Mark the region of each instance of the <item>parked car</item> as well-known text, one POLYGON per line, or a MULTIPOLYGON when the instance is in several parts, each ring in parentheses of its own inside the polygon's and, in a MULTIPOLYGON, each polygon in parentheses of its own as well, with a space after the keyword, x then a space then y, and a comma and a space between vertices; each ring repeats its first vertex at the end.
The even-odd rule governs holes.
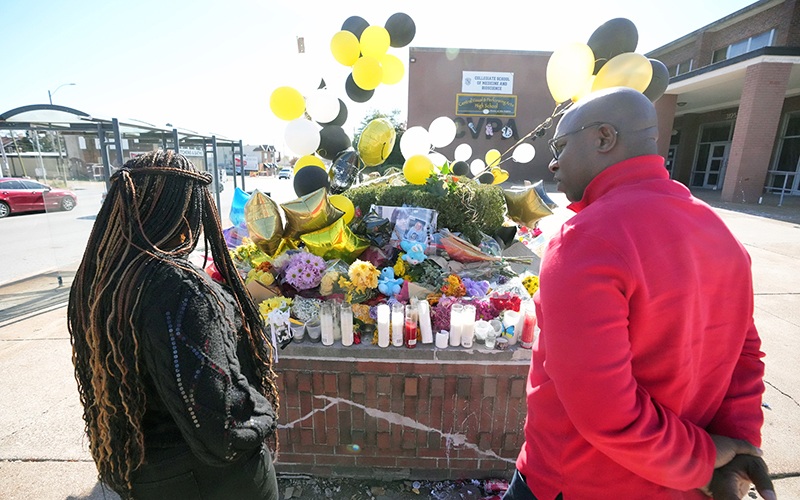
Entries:
POLYGON ((282 169, 281 169, 278 175, 278 178, 281 179, 285 178, 286 179, 290 179, 292 174, 292 168, 287 167, 282 169))
POLYGON ((35 211, 57 208, 68 211, 73 209, 77 203, 77 197, 74 192, 66 189, 56 189, 41 183, 26 179, 12 178, 0 178, 0 219, 5 217, 12 213, 35 211))

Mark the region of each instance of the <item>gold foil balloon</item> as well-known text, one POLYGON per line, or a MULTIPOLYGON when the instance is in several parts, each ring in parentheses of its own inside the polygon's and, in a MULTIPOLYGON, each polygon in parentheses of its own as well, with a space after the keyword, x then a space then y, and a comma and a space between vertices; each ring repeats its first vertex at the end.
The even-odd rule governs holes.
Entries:
POLYGON ((543 179, 533 185, 533 187, 536 191, 541 199, 550 209, 554 209, 558 206, 547 194, 544 188, 543 179))
POLYGON ((530 228, 535 228, 537 222, 542 218, 552 214, 551 210, 539 195, 533 184, 522 189, 510 190, 504 190, 504 194, 506 201, 509 218, 518 223, 530 228))
POLYGON ((255 190, 244 207, 244 217, 250 238, 263 252, 272 256, 278 247, 283 235, 283 225, 278 205, 270 198, 258 190, 255 190))
POLYGON ((640 92, 644 92, 650 84, 653 73, 653 68, 648 59, 644 56, 640 54, 630 52, 617 55, 605 64, 598 72, 592 86, 592 92, 617 86, 630 87, 640 92))
POLYGON ((328 226, 333 222, 342 217, 344 213, 329 203, 326 188, 321 188, 309 194, 287 203, 281 205, 286 216, 286 224, 284 230, 284 238, 295 239, 303 234, 319 230, 328 226))
POLYGON ((388 120, 379 118, 371 121, 363 131, 358 142, 358 151, 361 158, 366 166, 376 166, 382 164, 393 150, 396 138, 396 133, 394 128, 388 120))
POLYGON ((499 184, 505 181, 509 178, 509 173, 505 170, 498 167, 494 167, 490 170, 494 176, 494 180, 492 184, 499 184))
POLYGON ((305 244, 308 251, 326 260, 339 259, 351 263, 370 246, 370 242, 355 235, 345 223, 343 218, 340 218, 331 225, 323 229, 302 235, 300 238, 305 244))

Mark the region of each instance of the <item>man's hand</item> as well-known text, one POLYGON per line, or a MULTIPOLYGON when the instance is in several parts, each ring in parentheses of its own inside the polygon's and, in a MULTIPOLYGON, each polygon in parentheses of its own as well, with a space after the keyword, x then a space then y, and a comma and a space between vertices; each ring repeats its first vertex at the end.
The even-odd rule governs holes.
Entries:
POLYGON ((714 468, 717 469, 729 463, 737 455, 751 455, 757 457, 762 456, 763 452, 758 448, 744 440, 730 438, 725 436, 710 434, 711 437, 714 442, 716 449, 716 456, 714 468))
POLYGON ((762 458, 750 455, 737 455, 726 465, 715 470, 710 484, 701 490, 716 500, 740 500, 746 496, 749 490, 751 482, 755 484, 757 492, 766 500, 777 500, 767 466, 762 458))

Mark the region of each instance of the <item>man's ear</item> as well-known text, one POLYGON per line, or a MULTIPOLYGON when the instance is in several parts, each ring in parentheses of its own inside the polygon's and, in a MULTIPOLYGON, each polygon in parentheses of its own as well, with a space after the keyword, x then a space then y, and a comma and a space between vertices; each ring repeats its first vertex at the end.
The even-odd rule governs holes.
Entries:
POLYGON ((608 152, 616 145, 617 139, 617 131, 611 124, 603 124, 598 127, 598 136, 600 140, 597 150, 601 152, 608 152))

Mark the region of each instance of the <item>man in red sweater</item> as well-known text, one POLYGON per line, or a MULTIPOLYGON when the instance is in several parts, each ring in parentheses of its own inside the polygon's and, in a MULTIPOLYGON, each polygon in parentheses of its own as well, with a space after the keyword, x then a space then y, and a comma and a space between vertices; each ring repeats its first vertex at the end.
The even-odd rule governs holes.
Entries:
POLYGON ((753 321, 753 294, 749 255, 711 208, 691 195, 686 187, 669 179, 662 157, 657 155, 657 117, 651 102, 639 92, 623 87, 595 93, 578 102, 561 118, 550 146, 554 159, 550 165, 559 188, 573 203, 568 207, 576 213, 551 240, 542 260, 539 292, 534 296, 541 333, 533 349, 527 394, 526 441, 517 460, 517 472, 505 499, 703 499, 713 475, 735 479, 715 490, 734 494, 738 486, 749 486, 748 476, 753 478, 765 498, 775 498, 766 470, 758 455, 762 422, 763 364, 759 337, 753 321))

